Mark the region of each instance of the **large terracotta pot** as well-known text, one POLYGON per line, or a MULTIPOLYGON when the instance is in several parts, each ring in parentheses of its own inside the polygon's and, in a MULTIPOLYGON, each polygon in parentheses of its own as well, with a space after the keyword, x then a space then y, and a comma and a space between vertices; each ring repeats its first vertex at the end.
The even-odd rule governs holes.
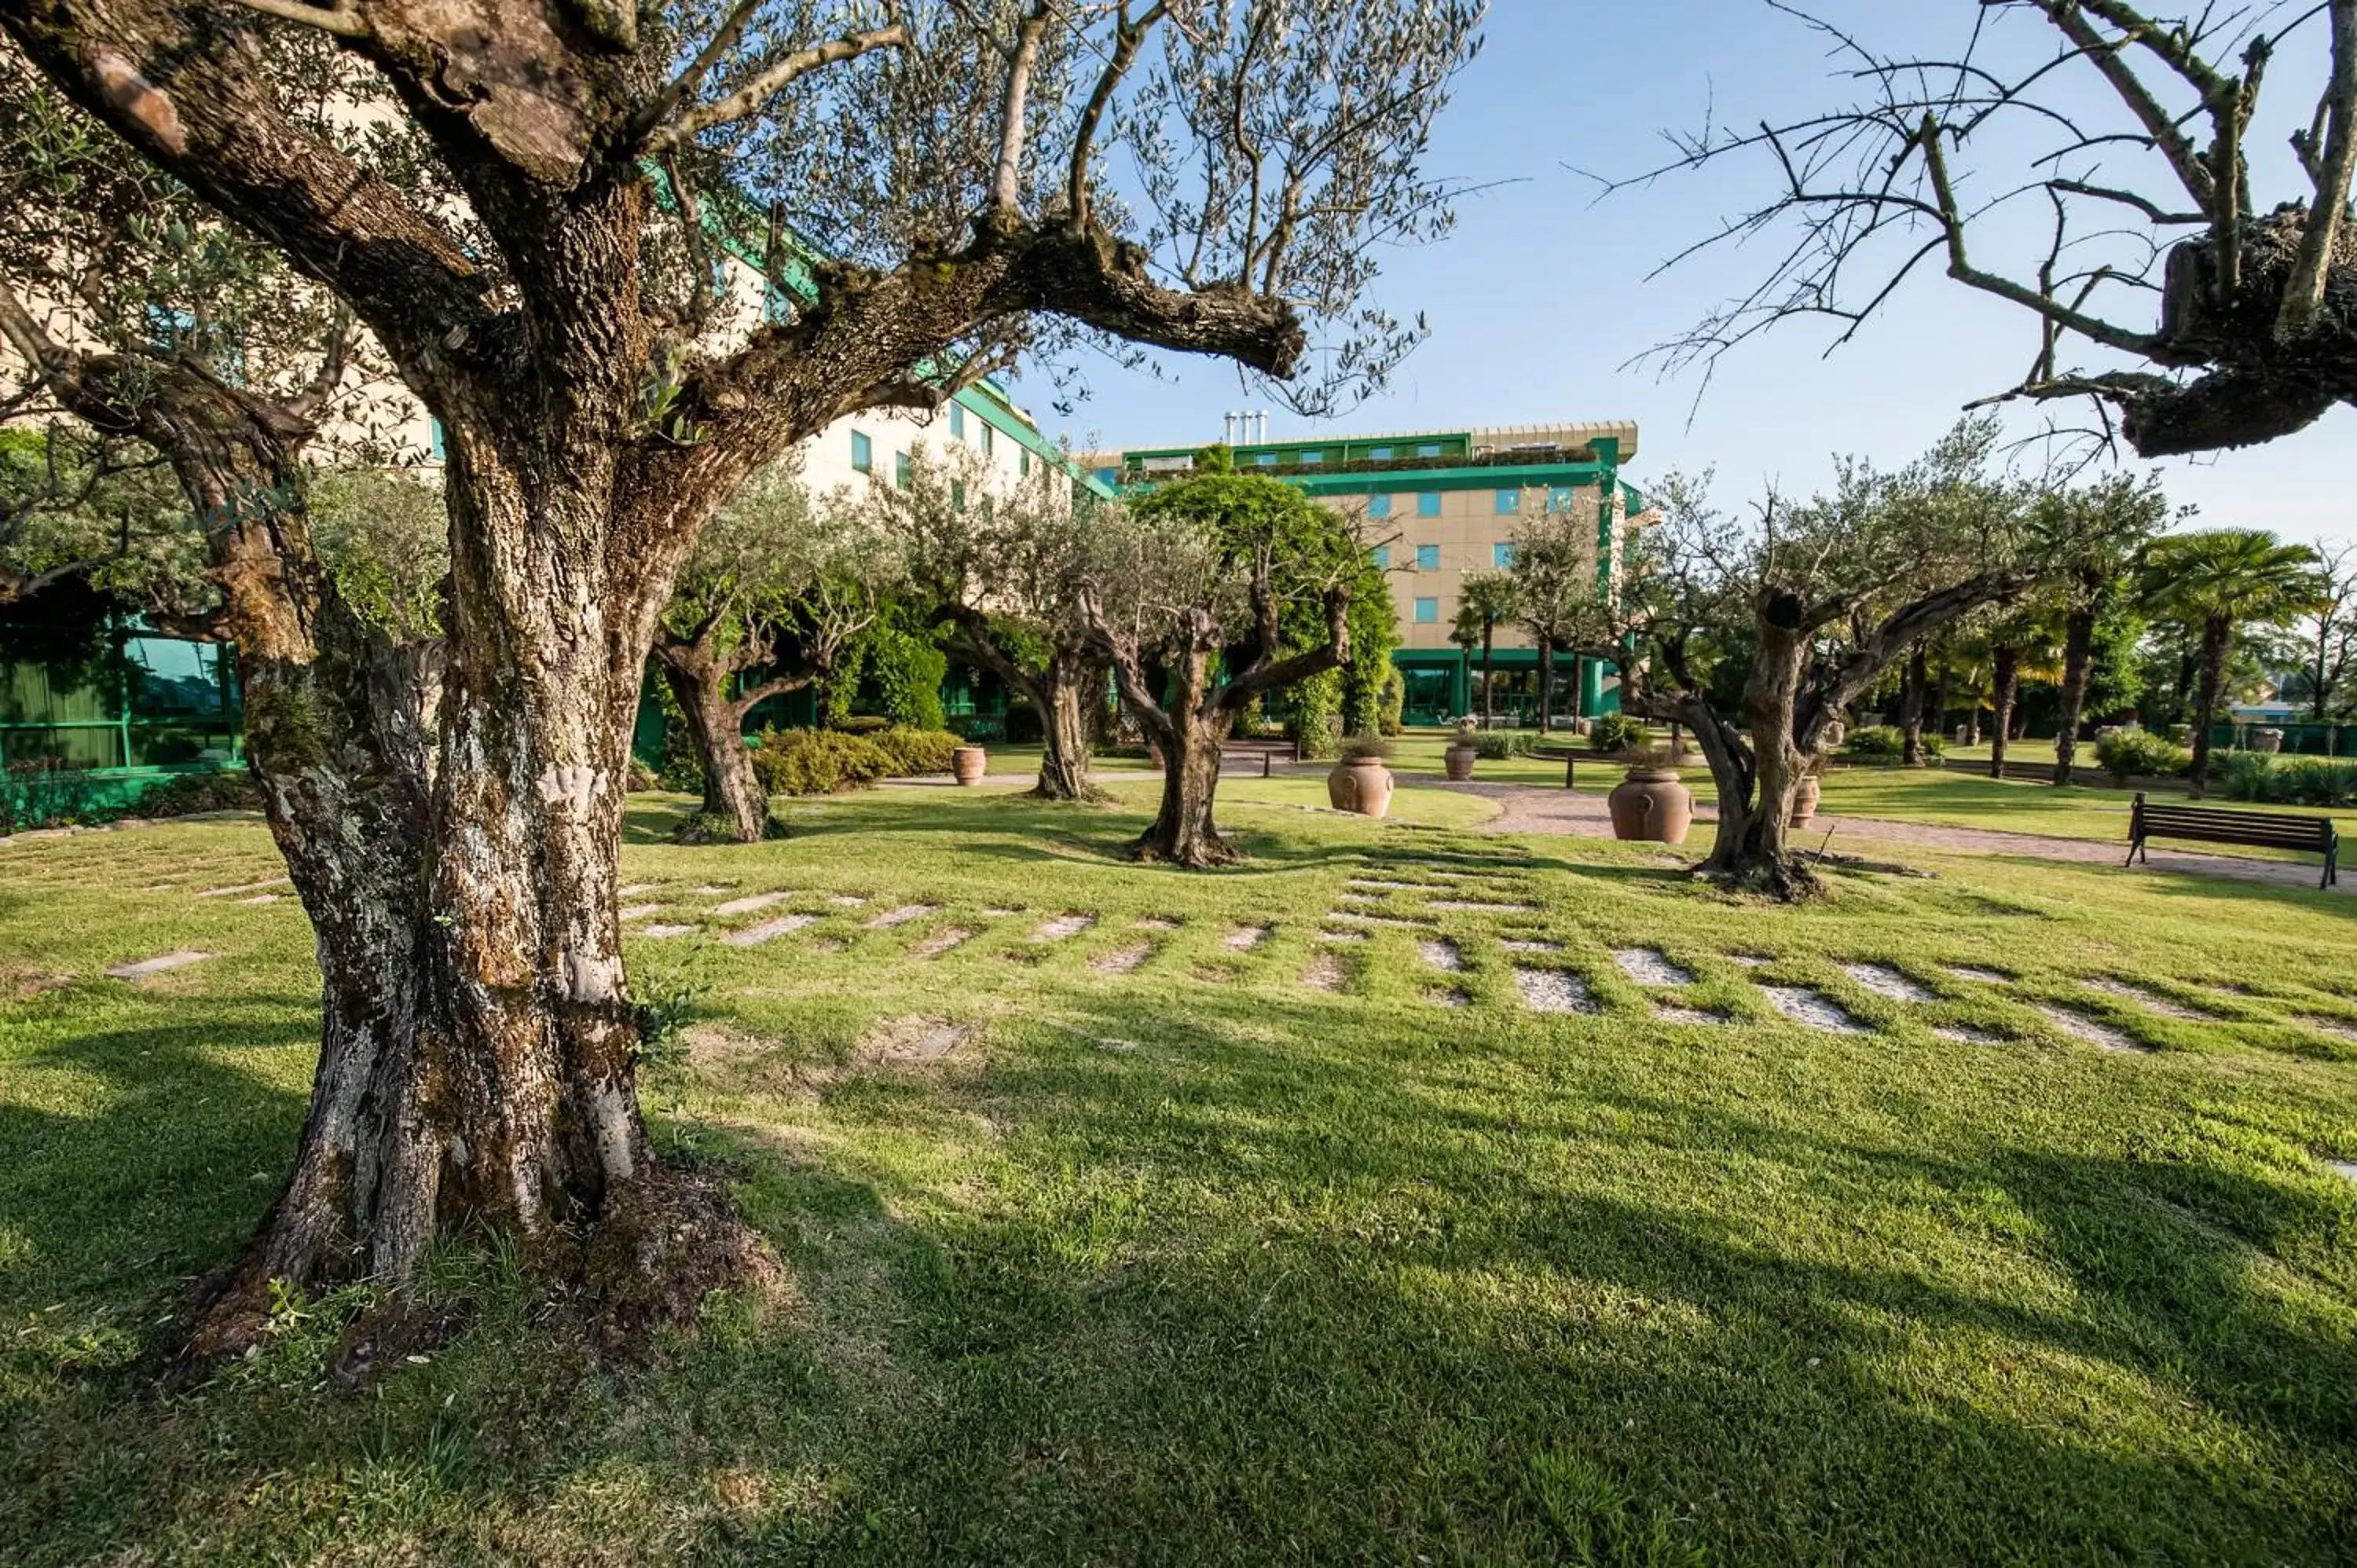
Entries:
POLYGON ((1792 827, 1804 827, 1815 814, 1821 798, 1821 782, 1818 776, 1813 773, 1803 776, 1794 798, 1789 823, 1792 827))
POLYGON ((1680 782, 1674 768, 1640 766, 1629 768, 1623 782, 1610 791, 1607 802, 1617 839, 1655 841, 1674 844, 1682 843, 1692 822, 1691 791, 1680 782))
POLYGON ((986 766, 986 751, 985 747, 969 746, 954 748, 952 755, 952 763, 955 780, 959 786, 976 786, 985 776, 986 766))
POLYGON ((1394 782, 1389 770, 1379 758, 1346 759, 1337 764, 1328 776, 1329 801, 1334 809, 1379 819, 1386 814, 1394 782))
POLYGON ((2267 727, 2255 728, 2251 732, 2253 750, 2262 754, 2280 754, 2285 736, 2281 729, 2267 727))
POLYGON ((1453 744, 1444 750, 1444 761, 1447 779, 1456 781, 1469 780, 1473 776, 1477 752, 1469 743, 1453 744))

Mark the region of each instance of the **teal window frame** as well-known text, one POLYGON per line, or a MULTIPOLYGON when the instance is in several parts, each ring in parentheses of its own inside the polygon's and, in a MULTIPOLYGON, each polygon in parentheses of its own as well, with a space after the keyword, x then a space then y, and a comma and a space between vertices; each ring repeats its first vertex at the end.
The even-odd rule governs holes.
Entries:
POLYGON ((1373 447, 1368 454, 1369 461, 1391 461, 1394 456, 1394 448, 1388 446, 1373 447))
POLYGON ((1437 624, 1439 618, 1438 607, 1439 602, 1437 596, 1419 596, 1413 600, 1413 619, 1415 624, 1425 625, 1437 624))
POLYGON ((896 487, 904 489, 911 489, 913 477, 912 460, 909 454, 904 450, 894 453, 894 480, 896 487))
POLYGON ((1275 452, 1264 451, 1254 455, 1254 462, 1255 467, 1275 467, 1278 461, 1278 456, 1275 452))
POLYGON ((1440 493, 1432 491, 1424 491, 1417 495, 1417 516, 1424 518, 1438 518, 1442 512, 1440 493))
POLYGON ((1519 489, 1501 489, 1494 493, 1494 510, 1496 515, 1518 515, 1520 493, 1519 489))
POLYGON ((965 411, 962 405, 952 401, 949 410, 950 431, 952 437, 963 440, 965 435, 965 411))
POLYGON ((1493 566, 1498 569, 1509 569, 1513 565, 1515 557, 1515 544, 1512 542, 1495 542, 1493 545, 1493 566))
POLYGON ((1416 448, 1415 456, 1419 457, 1437 457, 1442 456, 1441 445, 1437 443, 1420 444, 1416 448))
POLYGON ((1434 571, 1440 568, 1440 547, 1437 544, 1420 544, 1415 547, 1415 566, 1418 571, 1434 571))
POLYGON ((436 417, 429 416, 428 447, 431 460, 447 464, 447 432, 441 421, 436 417))
POLYGON ((1386 544, 1373 546, 1371 553, 1373 564, 1380 568, 1388 568, 1390 562, 1390 547, 1386 544))
POLYGON ((1369 495, 1367 505, 1368 516, 1372 518, 1387 518, 1391 515, 1392 497, 1384 492, 1369 495))
POLYGON ((873 439, 864 432, 855 429, 850 433, 851 464, 854 471, 864 474, 873 474, 873 439))
POLYGON ((1547 503, 1549 511, 1566 511, 1572 508, 1574 492, 1572 486, 1557 485, 1549 487, 1547 503))
POLYGON ((986 418, 982 424, 981 434, 981 450, 986 457, 995 452, 995 428, 986 418))

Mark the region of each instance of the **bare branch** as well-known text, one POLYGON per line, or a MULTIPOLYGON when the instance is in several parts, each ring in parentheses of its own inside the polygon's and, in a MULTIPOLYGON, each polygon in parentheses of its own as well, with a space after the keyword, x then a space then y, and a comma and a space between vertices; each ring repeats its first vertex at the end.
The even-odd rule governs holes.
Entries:
POLYGON ((667 125, 649 129, 640 144, 645 150, 658 152, 679 146, 705 130, 745 118, 799 78, 813 71, 881 48, 905 48, 909 40, 906 27, 897 23, 886 27, 857 32, 786 55, 755 76, 741 88, 713 103, 682 114, 667 125))
POLYGON ((2275 329, 2278 341, 2292 341, 2307 335, 2318 320, 2350 199, 2352 168, 2357 166, 2357 0, 2332 0, 2330 15, 2332 69, 2323 100, 2331 106, 2328 128, 2315 169, 2316 189, 2294 271, 2287 282, 2275 329))

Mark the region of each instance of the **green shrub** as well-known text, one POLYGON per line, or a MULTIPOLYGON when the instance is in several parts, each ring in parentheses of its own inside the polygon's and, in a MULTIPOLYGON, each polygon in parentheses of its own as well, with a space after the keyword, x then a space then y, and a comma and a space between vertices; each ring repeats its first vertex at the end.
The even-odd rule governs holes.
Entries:
POLYGON ((1378 731, 1385 736, 1399 736, 1404 730, 1405 679, 1396 664, 1387 664, 1384 678, 1378 695, 1378 731))
POLYGON ((2123 728, 2111 731, 2098 739, 2094 748, 2097 763, 2118 784, 2133 777, 2175 778, 2185 774, 2190 764, 2190 750, 2167 738, 2146 730, 2123 728))
POLYGON ((1477 757, 1496 760, 1526 755, 1538 742, 1536 732, 1486 730, 1473 733, 1472 741, 1477 757))
POLYGON ((96 790, 88 769, 48 759, 38 759, 8 766, 0 779, 0 833, 89 823, 110 814, 95 808, 96 790))
POLYGON ((888 717, 879 714, 854 714, 844 717, 829 726, 844 733, 865 736, 872 736, 892 726, 892 722, 888 717))
POLYGON ((900 777, 949 773, 953 767, 952 753, 964 743, 958 736, 944 730, 931 730, 895 725, 865 737, 883 753, 889 763, 888 776, 900 777))
POLYGON ((1325 671, 1300 682, 1287 693, 1288 714, 1285 734, 1297 747, 1303 760, 1319 759, 1335 756, 1341 726, 1341 681, 1340 671, 1325 671))
POLYGON ((894 772, 891 757, 873 738, 837 731, 770 728, 762 731, 752 760, 756 774, 764 789, 771 795, 803 796, 828 794, 867 785, 894 772))
MULTIPOLYGON (((1847 732, 1842 746, 1842 757, 1852 762, 1877 764, 1896 764, 1905 754, 1905 731, 1899 726, 1884 725, 1863 726, 1847 732)), ((1927 730, 1921 737, 1924 757, 1935 760, 1944 756, 1946 746, 1945 738, 1927 730)))
POLYGON ((2245 751, 2228 751, 2219 757, 2215 774, 2222 792, 2229 800, 2329 808, 2357 805, 2357 762, 2312 757, 2287 757, 2245 751))
POLYGON ((158 818, 228 811, 258 810, 262 802, 252 775, 241 770, 180 774, 141 794, 133 811, 140 817, 158 818))
POLYGON ((1598 716, 1592 723, 1588 739, 1592 749, 1600 754, 1612 754, 1641 749, 1647 742, 1647 727, 1644 722, 1634 715, 1622 713, 1612 713, 1598 716))
POLYGON ((633 756, 629 761, 627 772, 627 790, 633 793, 655 790, 661 787, 661 781, 654 769, 640 757, 633 756))
POLYGON ((1389 759, 1394 749, 1392 742, 1379 735, 1361 734, 1344 738, 1340 745, 1340 756, 1342 760, 1349 761, 1371 758, 1377 760, 1389 759))

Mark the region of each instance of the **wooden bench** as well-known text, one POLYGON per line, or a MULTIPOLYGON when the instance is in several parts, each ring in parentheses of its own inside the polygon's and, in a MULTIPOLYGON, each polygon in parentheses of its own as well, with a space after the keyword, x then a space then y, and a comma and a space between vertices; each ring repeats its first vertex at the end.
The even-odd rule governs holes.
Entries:
POLYGON ((2132 865, 2146 855, 2146 840, 2155 838, 2295 850, 2321 854, 2325 859, 2319 889, 2337 884, 2338 833, 2332 819, 2185 805, 2154 805, 2141 791, 2135 796, 2131 822, 2131 844, 2126 864, 2132 865))
POLYGON ((1279 760, 1297 763, 1300 760, 1297 745, 1290 740, 1232 740, 1222 744, 1221 754, 1221 768, 1225 771, 1232 759, 1249 763, 1254 757, 1258 757, 1262 778, 1273 778, 1273 762, 1279 760))

